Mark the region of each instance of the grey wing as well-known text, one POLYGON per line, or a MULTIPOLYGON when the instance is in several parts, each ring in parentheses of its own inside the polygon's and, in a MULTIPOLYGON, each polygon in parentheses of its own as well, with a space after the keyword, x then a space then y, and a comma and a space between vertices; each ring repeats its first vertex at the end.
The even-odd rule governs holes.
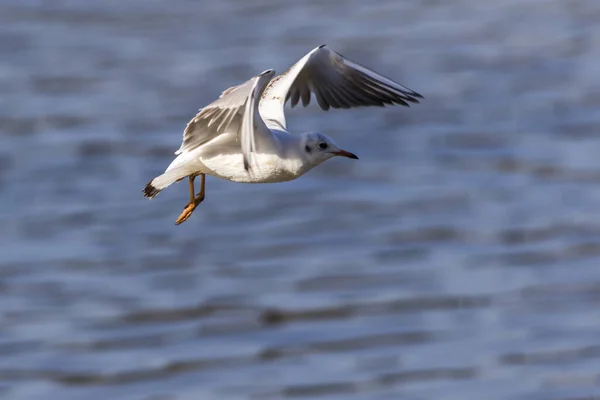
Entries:
POLYGON ((183 140, 181 146, 174 154, 179 154, 186 151, 190 151, 208 142, 223 133, 229 128, 238 129, 240 124, 246 102, 252 91, 254 85, 257 78, 253 78, 239 85, 231 87, 225 90, 216 101, 199 110, 198 114, 187 124, 183 134, 183 140))
POLYGON ((229 88, 222 93, 219 99, 202 109, 190 122, 186 128, 182 145, 176 154, 192 150, 229 130, 236 133, 239 141, 246 171, 251 171, 250 158, 256 150, 257 136, 264 142, 273 140, 273 137, 258 114, 258 101, 268 83, 274 75, 274 70, 267 70, 240 85, 229 88))
POLYGON ((382 106, 395 104, 407 106, 411 103, 419 103, 418 98, 423 98, 420 94, 372 70, 346 58, 324 45, 314 49, 295 64, 286 72, 272 80, 263 95, 260 106, 260 112, 267 126, 287 129, 283 107, 289 99, 292 107, 296 106, 301 99, 303 106, 307 106, 310 102, 313 93, 320 107, 326 111, 332 108, 350 108, 368 106, 382 106))

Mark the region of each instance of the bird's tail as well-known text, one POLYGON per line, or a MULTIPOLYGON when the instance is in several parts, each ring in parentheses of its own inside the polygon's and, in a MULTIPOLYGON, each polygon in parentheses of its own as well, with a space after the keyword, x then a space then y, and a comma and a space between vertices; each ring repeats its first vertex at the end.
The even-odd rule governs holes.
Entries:
POLYGON ((185 168, 173 168, 158 176, 148 182, 143 191, 145 197, 152 199, 161 191, 170 185, 182 179, 190 174, 189 170, 185 168))

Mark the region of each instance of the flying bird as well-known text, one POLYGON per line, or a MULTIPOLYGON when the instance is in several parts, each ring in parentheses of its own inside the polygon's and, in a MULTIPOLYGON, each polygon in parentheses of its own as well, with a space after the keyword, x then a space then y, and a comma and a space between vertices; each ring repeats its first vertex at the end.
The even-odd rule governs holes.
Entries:
POLYGON ((330 108, 343 109, 370 106, 400 105, 407 106, 411 103, 419 103, 420 94, 383 76, 372 70, 348 59, 324 45, 312 50, 282 74, 275 77, 275 70, 269 69, 241 84, 225 89, 218 99, 200 110, 184 129, 182 146, 175 152, 176 156, 165 172, 148 182, 143 191, 144 195, 151 199, 168 186, 188 177, 190 200, 176 221, 177 225, 187 220, 196 208, 205 198, 205 177, 208 175, 240 183, 274 183, 294 180, 335 155, 358 160, 356 155, 339 147, 329 136, 319 132, 292 134, 288 131, 284 110, 287 101, 294 108, 300 101, 305 108, 310 102, 312 93, 321 109, 327 112, 330 108), (195 194, 194 181, 200 175, 201 181, 199 193, 195 194))

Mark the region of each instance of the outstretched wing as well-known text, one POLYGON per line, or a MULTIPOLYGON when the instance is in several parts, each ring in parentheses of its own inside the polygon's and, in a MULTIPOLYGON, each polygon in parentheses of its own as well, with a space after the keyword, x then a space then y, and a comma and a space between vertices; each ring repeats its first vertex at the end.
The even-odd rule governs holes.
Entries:
POLYGON ((344 57, 328 48, 326 44, 314 49, 295 64, 287 71, 274 79, 265 90, 259 105, 260 114, 267 125, 273 129, 287 129, 284 112, 285 103, 289 100, 293 108, 301 99, 303 106, 308 106, 313 93, 320 107, 326 111, 330 108, 350 108, 366 106, 380 106, 396 104, 407 106, 411 103, 419 103, 418 98, 423 98, 420 94, 344 57))
POLYGON ((264 89, 275 73, 273 70, 267 70, 240 85, 231 87, 225 90, 216 101, 203 108, 199 112, 187 125, 184 131, 182 144, 175 154, 193 150, 206 143, 229 130, 237 132, 244 158, 244 166, 249 170, 248 159, 256 147, 255 133, 269 131, 264 129, 254 129, 259 124, 264 124, 258 115, 256 103, 264 89))

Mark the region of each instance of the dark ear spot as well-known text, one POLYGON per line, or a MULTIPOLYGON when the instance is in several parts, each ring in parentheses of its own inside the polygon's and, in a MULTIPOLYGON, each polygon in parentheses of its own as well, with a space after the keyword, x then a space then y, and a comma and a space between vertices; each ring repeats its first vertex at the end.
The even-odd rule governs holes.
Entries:
POLYGON ((305 147, 305 151, 308 153, 311 153, 311 149, 310 146, 306 145, 305 147))

